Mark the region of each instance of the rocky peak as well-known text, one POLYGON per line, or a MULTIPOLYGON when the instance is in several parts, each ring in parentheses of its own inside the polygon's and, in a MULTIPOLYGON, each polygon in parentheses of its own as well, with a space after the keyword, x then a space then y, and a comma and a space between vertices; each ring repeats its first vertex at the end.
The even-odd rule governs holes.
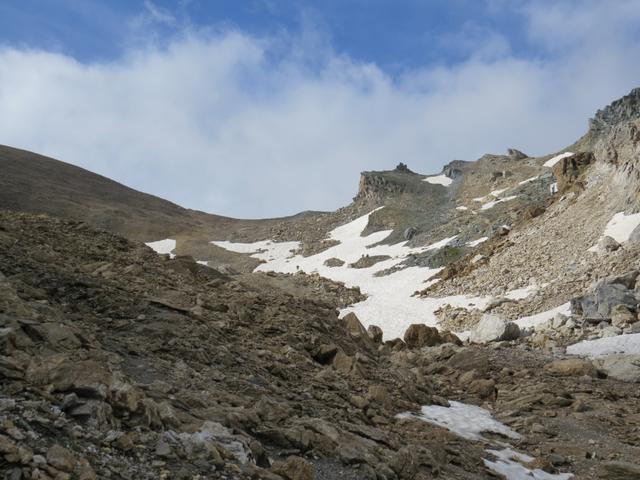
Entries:
POLYGON ((634 119, 640 118, 640 88, 634 88, 628 95, 616 100, 606 107, 597 111, 594 117, 589 122, 589 129, 593 132, 601 132, 615 125, 634 119))
POLYGON ((509 148, 507 151, 509 157, 514 160, 520 160, 525 159, 530 157, 521 151, 513 148, 509 148))

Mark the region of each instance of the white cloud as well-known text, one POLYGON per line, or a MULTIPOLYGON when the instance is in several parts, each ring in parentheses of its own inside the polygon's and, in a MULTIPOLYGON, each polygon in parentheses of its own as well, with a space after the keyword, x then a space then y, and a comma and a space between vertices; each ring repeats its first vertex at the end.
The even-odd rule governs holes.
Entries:
MULTIPOLYGON (((595 49, 591 42, 567 41, 562 52, 551 47, 568 35, 559 28, 571 29, 572 10, 526 7, 523 11, 529 21, 529 37, 553 54, 533 60, 518 58, 511 52, 502 35, 471 29, 478 44, 465 61, 451 66, 423 67, 393 78, 377 67, 335 53, 322 35, 314 31, 303 37, 256 38, 238 31, 187 32, 161 47, 134 48, 118 62, 84 64, 61 54, 13 48, 0 49, 0 142, 57 157, 193 208, 234 216, 254 217, 283 215, 306 209, 334 209, 347 203, 354 196, 360 170, 393 168, 400 160, 421 173, 435 173, 451 159, 474 159, 487 152, 500 152, 512 146, 533 154, 547 154, 573 142, 586 128, 586 120, 595 110, 631 89, 640 77, 640 65, 629 56, 640 47, 625 25, 634 11, 629 6, 625 18, 614 14, 581 18, 577 25, 586 37, 589 26, 605 31, 595 49)), ((457 38, 464 49, 471 45, 457 38)))

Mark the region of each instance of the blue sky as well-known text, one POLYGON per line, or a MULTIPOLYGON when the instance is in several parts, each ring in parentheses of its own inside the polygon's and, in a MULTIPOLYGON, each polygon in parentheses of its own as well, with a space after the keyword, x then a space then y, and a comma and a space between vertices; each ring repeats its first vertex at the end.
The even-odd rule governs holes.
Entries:
POLYGON ((113 60, 123 55, 135 39, 142 18, 146 17, 159 35, 175 34, 185 27, 213 28, 235 28, 260 36, 278 35, 283 32, 299 32, 311 21, 329 38, 337 51, 366 62, 373 62, 390 72, 432 63, 450 64, 462 60, 468 52, 466 46, 452 43, 452 36, 475 28, 477 35, 481 29, 499 30, 508 35, 513 46, 527 52, 532 47, 523 36, 523 17, 517 8, 499 8, 496 3, 473 0, 326 0, 322 1, 268 0, 196 0, 180 1, 158 0, 151 1, 43 0, 5 0, 0 6, 0 25, 3 43, 56 50, 84 61, 113 60))
POLYGON ((587 118, 596 110, 640 84, 640 0, 340 0, 312 1, 258 0, 127 0, 4 0, 0 5, 0 143, 26 148, 67 161, 192 208, 241 217, 279 216, 306 209, 331 210, 348 203, 356 191, 359 171, 392 168, 401 160, 419 172, 436 173, 451 159, 473 159, 514 146, 536 156, 551 153, 573 142, 585 131, 587 118))

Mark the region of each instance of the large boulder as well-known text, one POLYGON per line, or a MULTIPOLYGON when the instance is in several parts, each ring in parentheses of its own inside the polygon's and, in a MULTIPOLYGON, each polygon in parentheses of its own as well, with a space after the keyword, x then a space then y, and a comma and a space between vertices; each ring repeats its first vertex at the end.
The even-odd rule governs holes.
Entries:
POLYGON ((631 312, 636 311, 638 300, 637 293, 632 289, 638 274, 637 272, 630 272, 630 273, 619 277, 609 278, 597 282, 586 295, 576 298, 571 301, 571 305, 572 313, 584 316, 584 318, 594 321, 607 320, 611 319, 612 312, 614 308, 620 305, 626 306, 631 312))
POLYGON ((594 360, 595 365, 610 377, 621 381, 635 383, 640 383, 640 355, 607 355, 594 360))
POLYGON ((600 467, 599 478, 609 480, 635 480, 640 479, 640 465, 626 462, 617 461, 603 462, 600 467))
POLYGON ((618 327, 623 328, 637 321, 637 317, 635 313, 628 306, 624 305, 617 305, 612 309, 611 316, 611 321, 612 325, 618 327))
POLYGON ((364 327, 355 313, 350 312, 342 319, 346 328, 349 333, 354 339, 359 340, 368 345, 372 345, 372 340, 371 340, 367 331, 364 327))
POLYGON ((413 324, 409 326, 404 335, 404 341, 409 348, 418 348, 435 346, 441 344, 442 342, 438 329, 434 327, 430 327, 423 324, 413 324))
POLYGON ((579 358, 569 358, 571 359, 560 360, 556 360, 544 366, 545 371, 551 374, 561 376, 596 376, 597 370, 591 361, 579 358))
POLYGON ((480 321, 471 332, 469 340, 473 343, 487 343, 497 341, 508 341, 517 339, 520 335, 520 329, 517 324, 507 321, 498 315, 492 314, 484 314, 480 321))

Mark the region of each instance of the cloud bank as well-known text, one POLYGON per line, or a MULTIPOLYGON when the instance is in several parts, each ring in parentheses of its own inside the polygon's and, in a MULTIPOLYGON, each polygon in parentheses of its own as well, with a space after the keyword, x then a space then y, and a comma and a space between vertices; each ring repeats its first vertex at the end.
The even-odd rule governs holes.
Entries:
MULTIPOLYGON (((613 9, 606 2, 520 3, 517 9, 533 53, 525 57, 515 54, 502 33, 470 25, 444 39, 451 47, 468 51, 464 60, 450 65, 429 65, 391 76, 374 64, 360 62, 333 49, 327 37, 309 27, 302 34, 260 38, 235 29, 206 30, 183 27, 167 41, 133 46, 116 62, 82 63, 64 54, 6 46, 0 49, 0 142, 62 159, 188 207, 236 217, 282 216, 304 210, 331 210, 348 203, 356 191, 359 171, 393 168, 399 161, 422 173, 435 173, 451 159, 474 159, 487 152, 502 152, 512 146, 533 155, 551 153, 576 140, 586 130, 586 121, 596 110, 640 83, 640 64, 633 52, 640 51, 640 2, 620 0, 613 9)), ((169 12, 155 9, 150 1, 145 4, 151 15, 163 25, 174 21, 169 12)))

